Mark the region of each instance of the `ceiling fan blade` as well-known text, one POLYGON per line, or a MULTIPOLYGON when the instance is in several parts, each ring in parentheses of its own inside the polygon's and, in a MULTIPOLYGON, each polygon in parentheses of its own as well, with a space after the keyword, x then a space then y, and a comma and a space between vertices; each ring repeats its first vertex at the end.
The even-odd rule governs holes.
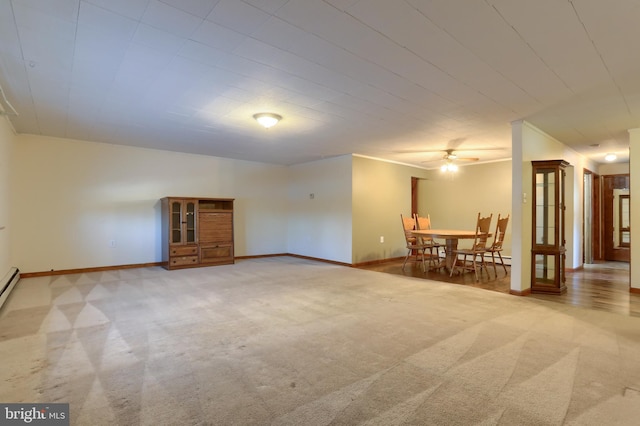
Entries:
POLYGON ((457 157, 454 161, 453 159, 454 163, 456 161, 465 161, 470 162, 479 161, 479 158, 475 157, 457 157))
POLYGON ((411 150, 395 150, 392 152, 399 154, 409 154, 432 153, 454 153, 465 152, 486 151, 503 150, 507 148, 501 147, 479 147, 481 148, 455 149, 433 149, 411 150))

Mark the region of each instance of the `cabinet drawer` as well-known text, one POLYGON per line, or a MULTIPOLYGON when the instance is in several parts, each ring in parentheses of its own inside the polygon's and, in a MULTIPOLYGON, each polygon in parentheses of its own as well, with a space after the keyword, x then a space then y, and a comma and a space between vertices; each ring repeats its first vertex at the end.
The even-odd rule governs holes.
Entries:
POLYGON ((172 266, 177 266, 194 265, 198 263, 198 256, 181 256, 179 257, 171 257, 169 260, 169 265, 172 266))
POLYGON ((170 247, 170 256, 193 256, 193 255, 197 256, 198 252, 198 246, 177 246, 173 247, 170 247))
POLYGON ((226 244, 222 244, 202 246, 200 248, 200 261, 203 263, 215 263, 225 261, 229 261, 233 260, 233 244, 228 243, 226 244))

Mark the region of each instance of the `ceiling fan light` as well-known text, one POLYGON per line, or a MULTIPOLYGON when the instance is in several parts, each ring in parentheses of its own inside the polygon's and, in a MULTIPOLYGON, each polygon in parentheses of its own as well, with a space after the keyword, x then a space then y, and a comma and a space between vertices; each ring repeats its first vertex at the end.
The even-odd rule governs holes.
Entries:
POLYGON ((272 113, 258 113, 253 115, 253 118, 260 124, 267 129, 277 124, 282 118, 280 115, 272 113))
POLYGON ((458 170, 458 166, 455 164, 451 162, 447 162, 447 163, 442 165, 441 167, 441 171, 444 172, 457 172, 458 170))

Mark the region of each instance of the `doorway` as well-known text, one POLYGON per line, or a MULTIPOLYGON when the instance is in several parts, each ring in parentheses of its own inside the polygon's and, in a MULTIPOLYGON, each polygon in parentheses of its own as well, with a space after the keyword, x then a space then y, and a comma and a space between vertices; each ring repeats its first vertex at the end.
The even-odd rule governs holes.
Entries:
POLYGON ((604 259, 610 261, 617 261, 630 262, 630 247, 631 245, 629 228, 630 180, 630 174, 624 174, 622 175, 607 175, 603 176, 603 231, 604 259))
POLYGON ((583 232, 583 264, 591 264, 603 259, 601 240, 601 201, 600 176, 585 168, 583 171, 583 232))

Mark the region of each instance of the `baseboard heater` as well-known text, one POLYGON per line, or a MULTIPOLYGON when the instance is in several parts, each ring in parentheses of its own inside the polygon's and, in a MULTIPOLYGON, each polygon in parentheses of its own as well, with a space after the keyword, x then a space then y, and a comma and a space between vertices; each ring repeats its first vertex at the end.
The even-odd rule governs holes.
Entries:
POLYGON ((0 295, 0 308, 1 308, 20 278, 19 270, 13 266, 6 275, 0 284, 1 288, 0 295))

